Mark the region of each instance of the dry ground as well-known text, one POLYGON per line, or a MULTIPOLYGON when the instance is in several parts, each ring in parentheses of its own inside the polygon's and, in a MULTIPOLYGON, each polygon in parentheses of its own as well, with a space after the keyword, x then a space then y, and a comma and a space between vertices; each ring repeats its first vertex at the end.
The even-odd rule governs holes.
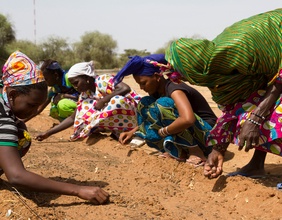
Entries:
MULTIPOLYGON (((234 171, 247 163, 252 156, 252 152, 247 153, 238 151, 235 145, 230 146, 225 158, 223 175, 216 179, 210 180, 203 177, 203 167, 195 168, 188 164, 182 163, 169 159, 158 158, 153 150, 145 146, 137 150, 131 151, 129 146, 123 146, 105 134, 97 137, 89 146, 86 140, 79 142, 69 142, 68 138, 72 132, 71 128, 49 138, 42 142, 34 141, 30 151, 23 159, 24 163, 28 170, 50 178, 71 183, 101 186, 111 194, 111 202, 103 206, 94 206, 76 197, 64 196, 26 191, 18 192, 7 183, 4 174, 0 183, 0 219, 23 219, 94 220, 105 220, 109 219, 132 220, 158 219, 162 220, 181 219, 265 219, 282 219, 282 191, 276 190, 276 184, 282 181, 282 170, 281 157, 268 154, 266 162, 267 177, 255 180, 243 177, 225 177, 226 172, 234 171)), ((52 126, 56 121, 49 117, 47 110, 26 124, 34 137, 38 132, 44 131, 52 126)), ((198 88, 207 99, 215 112, 219 114, 215 104, 211 101, 209 92, 204 88, 198 88)), ((126 77, 126 82, 143 95, 131 77, 126 77)))

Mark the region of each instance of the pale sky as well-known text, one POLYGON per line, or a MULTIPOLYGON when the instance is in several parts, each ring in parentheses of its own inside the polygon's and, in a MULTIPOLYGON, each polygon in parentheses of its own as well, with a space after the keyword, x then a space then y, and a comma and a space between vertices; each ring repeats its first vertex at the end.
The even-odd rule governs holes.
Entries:
POLYGON ((17 39, 28 40, 39 43, 51 36, 66 38, 69 43, 79 41, 81 36, 86 32, 98 31, 104 34, 109 34, 118 43, 118 48, 116 52, 121 53, 126 49, 146 50, 152 53, 163 46, 169 41, 176 38, 185 37, 190 37, 197 35, 211 40, 223 31, 223 29, 240 20, 250 16, 282 7, 282 0, 0 0, 0 13, 8 17, 14 26, 17 39), (36 19, 36 25, 33 24, 36 19))

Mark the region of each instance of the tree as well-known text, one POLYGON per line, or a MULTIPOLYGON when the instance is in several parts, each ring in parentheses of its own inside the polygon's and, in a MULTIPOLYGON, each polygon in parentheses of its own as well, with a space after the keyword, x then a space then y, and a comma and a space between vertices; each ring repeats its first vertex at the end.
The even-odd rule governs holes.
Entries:
POLYGON ((35 62, 38 63, 43 57, 43 50, 38 46, 34 43, 30 41, 26 40, 17 40, 19 41, 14 41, 6 46, 6 49, 9 54, 10 54, 15 51, 18 50, 22 52, 35 62))
POLYGON ((115 51, 117 47, 117 41, 113 40, 111 36, 107 34, 103 34, 97 31, 93 32, 87 32, 82 36, 81 37, 81 41, 74 44, 74 50, 76 55, 79 58, 80 62, 84 62, 88 61, 93 60, 96 69, 109 69, 117 67, 117 60, 115 51))
POLYGON ((0 14, 0 66, 2 67, 9 55, 5 48, 7 44, 8 44, 14 41, 15 39, 15 32, 11 23, 4 15, 0 14))
POLYGON ((77 62, 74 55, 73 50, 69 43, 68 43, 67 39, 55 36, 51 36, 44 41, 38 45, 42 48, 43 52, 43 56, 42 59, 52 59, 58 61, 62 67, 62 68, 67 69, 77 62))
POLYGON ((146 56, 150 54, 150 53, 145 50, 128 49, 125 49, 123 54, 120 54, 119 63, 119 67, 123 67, 128 61, 130 56, 136 56, 134 55, 142 56, 146 56))

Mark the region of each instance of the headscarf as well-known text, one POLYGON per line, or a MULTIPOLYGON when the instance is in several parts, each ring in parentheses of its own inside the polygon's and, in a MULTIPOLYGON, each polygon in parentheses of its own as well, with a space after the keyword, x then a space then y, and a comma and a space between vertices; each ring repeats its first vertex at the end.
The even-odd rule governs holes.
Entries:
POLYGON ((212 41, 204 40, 196 40, 185 38, 181 38, 173 42, 166 51, 166 59, 172 66, 177 71, 192 84, 200 86, 207 86, 212 92, 213 99, 216 103, 224 105, 231 104, 245 100, 254 92, 260 89, 265 89, 268 84, 273 81, 282 65, 282 28, 281 24, 282 20, 282 8, 276 10, 256 15, 238 22, 227 28, 212 41))
POLYGON ((3 74, 2 77, 4 87, 3 88, 3 97, 7 105, 9 105, 9 104, 6 92, 7 87, 11 87, 29 85, 34 84, 45 81, 42 72, 38 67, 31 59, 21 52, 19 51, 14 51, 16 52, 12 53, 4 65, 2 71, 3 74))
POLYGON ((147 76, 151 76, 155 73, 160 73, 161 75, 164 71, 170 69, 167 65, 164 54, 150 54, 152 55, 142 57, 135 55, 137 56, 129 57, 131 58, 125 65, 116 75, 114 78, 114 83, 115 85, 121 82, 125 76, 131 75, 147 76))
POLYGON ((61 67, 57 61, 53 61, 45 68, 48 70, 58 70, 62 72, 64 72, 64 71, 61 67))
POLYGON ((21 52, 19 51, 15 51, 17 52, 12 53, 4 65, 2 71, 3 75, 2 78, 4 86, 9 87, 27 85, 38 83, 44 81, 45 81, 42 72, 31 59, 21 52))
POLYGON ((69 69, 68 74, 68 78, 71 78, 79 76, 86 75, 94 78, 96 75, 94 69, 93 61, 89 61, 91 62, 84 62, 78 63, 74 65, 69 69))

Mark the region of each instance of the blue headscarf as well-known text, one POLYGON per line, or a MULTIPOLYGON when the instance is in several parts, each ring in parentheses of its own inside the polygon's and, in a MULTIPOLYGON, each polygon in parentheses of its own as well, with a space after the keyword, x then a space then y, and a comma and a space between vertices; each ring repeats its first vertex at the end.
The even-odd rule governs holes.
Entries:
POLYGON ((116 75, 114 78, 114 83, 115 85, 121 82, 125 76, 131 75, 147 76, 151 76, 156 72, 160 73, 161 71, 159 66, 156 66, 149 62, 151 61, 155 61, 162 64, 167 64, 167 62, 165 59, 165 55, 163 54, 151 54, 151 55, 143 57, 137 56, 130 57, 131 59, 125 65, 116 75))

